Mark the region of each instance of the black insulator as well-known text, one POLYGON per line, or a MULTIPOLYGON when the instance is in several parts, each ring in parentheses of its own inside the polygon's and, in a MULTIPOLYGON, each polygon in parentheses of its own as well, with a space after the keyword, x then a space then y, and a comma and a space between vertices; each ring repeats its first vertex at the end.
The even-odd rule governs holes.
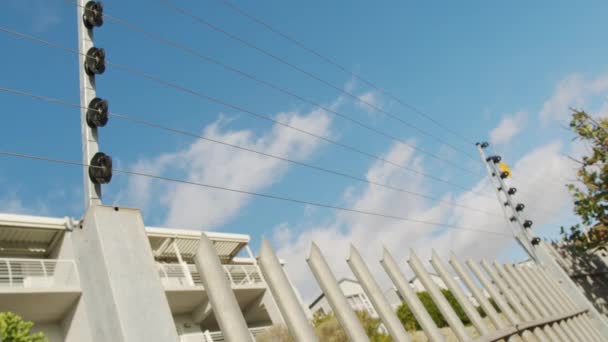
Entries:
POLYGON ((516 211, 520 212, 524 210, 525 206, 524 204, 520 203, 518 203, 515 208, 516 211))
POLYGON ((530 220, 525 220, 523 224, 524 228, 531 228, 533 224, 534 223, 530 220))
POLYGON ((504 179, 508 177, 509 175, 509 173, 505 171, 502 171, 500 174, 501 179, 504 179))
POLYGON ((516 217, 515 216, 511 216, 513 217, 509 217, 511 218, 509 219, 511 222, 515 222, 516 221, 516 217))
POLYGON ((93 128, 102 127, 106 125, 108 121, 108 102, 105 100, 96 97, 90 102, 88 108, 86 116, 86 120, 89 127, 93 128))
POLYGON ((83 20, 84 26, 91 30, 94 27, 99 27, 103 25, 103 7, 102 2, 90 1, 86 3, 84 9, 83 20))
POLYGON ((513 188, 509 188, 508 190, 508 194, 510 195, 514 195, 517 191, 517 189, 512 187, 513 188))
POLYGON ((536 237, 531 240, 532 245, 534 245, 535 246, 540 244, 541 240, 539 237, 536 237))
POLYGON ((497 176, 496 175, 495 171, 494 173, 493 171, 491 175, 493 176, 491 177, 493 177, 497 176))
POLYGON ((497 189, 498 191, 502 191, 504 189, 502 187, 498 187, 497 189))
POLYGON ((88 75, 92 76, 96 74, 102 74, 105 70, 105 49, 93 47, 88 50, 85 60, 85 70, 88 75))
POLYGON ((104 153, 98 151, 93 157, 90 162, 89 169, 89 176, 91 180, 94 184, 105 184, 109 183, 112 177, 112 158, 104 153))
POLYGON ((504 202, 504 204, 503 202, 504 206, 508 206, 509 204, 509 202, 504 202))
POLYGON ((491 156, 487 158, 486 157, 486 162, 490 162, 491 161, 496 164, 500 162, 501 161, 501 157, 499 156, 491 156))
POLYGON ((480 146, 482 148, 487 148, 489 145, 489 143, 487 142, 482 142, 480 146))

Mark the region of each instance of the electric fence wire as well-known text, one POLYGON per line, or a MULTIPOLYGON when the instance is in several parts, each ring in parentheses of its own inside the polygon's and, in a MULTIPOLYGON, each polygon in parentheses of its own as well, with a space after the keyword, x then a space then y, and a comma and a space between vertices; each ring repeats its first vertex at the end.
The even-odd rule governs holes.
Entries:
MULTIPOLYGON (((512 235, 495 231, 442 223, 436 222, 369 211, 349 208, 317 202, 302 200, 290 197, 276 195, 249 191, 186 180, 136 171, 112 168, 112 172, 132 176, 146 177, 146 178, 206 188, 219 190, 246 195, 306 205, 369 216, 379 217, 383 218, 444 228, 482 233, 498 236, 511 239, 512 235)), ((0 155, 25 159, 41 161, 57 164, 71 165, 74 166, 103 169, 103 167, 89 165, 89 164, 45 157, 15 152, 7 151, 0 151, 0 155)))
MULTIPOLYGON (((149 74, 140 70, 120 64, 111 62, 106 59, 106 65, 111 66, 129 73, 158 83, 174 89, 203 99, 207 101, 219 104, 223 106, 281 126, 287 128, 291 129, 320 140, 367 157, 419 175, 440 182, 456 187, 466 191, 472 191, 468 187, 431 175, 392 161, 380 156, 373 154, 324 136, 284 123, 273 118, 244 108, 226 101, 212 97, 202 93, 149 74)), ((8 34, 72 53, 73 54, 86 56, 86 54, 82 54, 77 50, 27 34, 0 26, 0 31, 8 34)), ((477 195, 489 198, 486 194, 479 192, 473 192, 477 195)))
MULTIPOLYGON (((363 178, 346 173, 287 158, 256 150, 251 148, 230 143, 215 138, 211 138, 198 134, 174 128, 128 115, 113 112, 109 112, 108 116, 113 117, 141 125, 188 137, 206 141, 240 150, 283 161, 288 163, 353 180, 371 185, 380 187, 414 196, 433 200, 443 204, 488 215, 502 217, 499 214, 464 205, 451 201, 405 189, 392 186, 388 184, 375 181, 363 178)), ((15 89, 0 86, 0 91, 3 92, 27 97, 51 103, 88 110, 97 110, 89 107, 84 107, 79 104, 50 97, 42 96, 15 89)))
MULTIPOLYGON (((229 103, 206 95, 170 82, 130 67, 115 63, 106 60, 107 65, 116 67, 126 72, 140 76, 165 85, 178 90, 204 99, 251 115, 300 132, 318 139, 368 157, 407 171, 456 187, 482 197, 492 200, 493 198, 481 192, 472 190, 462 185, 448 181, 386 159, 334 140, 284 123, 267 116, 253 112, 235 105, 229 103)), ((78 52, 77 50, 20 32, 8 29, 0 26, 0 31, 22 38, 78 55, 86 55, 78 52)))
MULTIPOLYGON (((351 76, 392 99, 404 107, 434 123, 437 126, 459 138, 463 141, 470 144, 474 144, 471 140, 466 138, 462 135, 418 108, 404 101, 376 84, 365 77, 350 70, 341 64, 314 49, 310 48, 299 40, 285 33, 261 19, 249 13, 232 3, 226 0, 215 0, 239 15, 245 17, 295 45, 301 49, 315 56, 345 73, 351 76)), ((202 20, 206 26, 208 26, 215 30, 220 28, 212 24, 206 20, 202 20)), ((608 130, 595 122, 600 127, 608 132, 608 130)), ((166 3, 169 0, 159 0, 166 3)), ((541 180, 539 181, 547 183, 547 180, 541 180)), ((227 31, 225 34, 229 34, 227 31)))
MULTIPOLYGON (((343 94, 357 102, 361 103, 368 107, 389 117, 414 130, 450 148, 451 149, 464 155, 476 163, 480 161, 468 152, 410 123, 399 116, 380 107, 324 79, 319 76, 300 67, 275 54, 252 43, 188 11, 165 0, 158 0, 164 5, 176 12, 189 17, 199 23, 240 43, 269 57, 274 60, 315 80, 343 94)), ((468 172, 474 175, 481 176, 480 172, 464 168, 464 171, 468 172)), ((423 152, 437 159, 444 160, 441 157, 427 151, 423 152)), ((455 164, 451 166, 458 168, 463 169, 460 165, 455 164)))
POLYGON ((463 171, 471 173, 471 170, 463 167, 443 157, 428 152, 421 148, 382 130, 371 126, 359 120, 353 118, 327 106, 300 95, 281 86, 262 79, 240 69, 225 63, 217 59, 201 53, 189 47, 151 32, 137 25, 125 20, 104 13, 104 18, 121 25, 129 29, 140 33, 154 40, 183 51, 201 60, 221 67, 224 69, 253 81, 265 87, 281 93, 313 106, 326 112, 334 115, 376 134, 414 150, 430 156, 463 171))
POLYGON ((387 96, 406 108, 430 121, 440 128, 450 133, 464 142, 468 144, 475 145, 471 140, 465 137, 457 131, 442 123, 429 114, 409 103, 401 99, 368 79, 337 62, 333 59, 308 46, 292 36, 285 33, 260 18, 255 16, 232 3, 226 0, 216 0, 220 3, 234 12, 242 16, 247 18, 277 35, 297 46, 303 50, 315 56, 361 82, 387 96))

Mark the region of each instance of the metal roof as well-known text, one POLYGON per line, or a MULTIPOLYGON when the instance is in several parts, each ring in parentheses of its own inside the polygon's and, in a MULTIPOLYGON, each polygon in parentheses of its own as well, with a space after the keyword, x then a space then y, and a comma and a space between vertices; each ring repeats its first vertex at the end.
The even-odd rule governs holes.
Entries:
MULTIPOLYGON (((198 246, 198 242, 202 232, 198 231, 164 228, 150 227, 146 227, 147 234, 150 240, 152 249, 157 259, 168 259, 173 260, 177 258, 174 248, 173 249, 172 243, 176 244, 183 259, 189 261, 193 258, 196 253, 198 246)), ((249 235, 212 232, 205 232, 211 241, 212 241, 218 255, 222 261, 227 261, 233 258, 249 243, 250 239, 249 235)))
POLYGON ((4 214, 0 214, 0 253, 7 255, 36 256, 45 256, 52 251, 55 244, 59 241, 67 226, 72 223, 69 218, 52 218, 22 215, 4 214))
MULTIPOLYGON (((33 256, 42 257, 48 255, 67 229, 76 221, 68 217, 62 218, 7 214, 0 213, 0 254, 7 255, 33 256)), ((191 261, 197 250, 202 231, 167 228, 145 227, 153 251, 157 259, 170 260, 176 259, 176 254, 171 242, 175 242, 184 260, 191 261)), ((207 236, 212 240, 218 255, 223 261, 231 260, 249 243, 250 239, 249 235, 215 232, 206 232, 207 236)))

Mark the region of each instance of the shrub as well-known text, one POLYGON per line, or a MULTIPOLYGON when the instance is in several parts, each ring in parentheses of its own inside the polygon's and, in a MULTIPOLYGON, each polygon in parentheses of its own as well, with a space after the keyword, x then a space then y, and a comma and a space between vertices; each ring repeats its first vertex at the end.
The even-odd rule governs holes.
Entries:
POLYGON ((286 326, 282 325, 274 325, 260 334, 256 338, 256 342, 295 342, 295 339, 291 335, 288 330, 286 326))
MULTIPOLYGON (((428 292, 423 291, 421 292, 417 292, 417 295, 424 307, 437 326, 440 328, 448 326, 447 322, 436 305, 431 298, 428 292)), ((420 330, 421 328, 414 315, 406 304, 401 304, 397 311, 397 315, 400 320, 406 329, 411 331, 416 330, 420 330)), ((452 293, 448 290, 441 290, 444 296, 461 321, 466 325, 471 324, 470 320, 452 293)))
POLYGON ((34 324, 29 321, 23 321, 20 316, 10 312, 6 312, 4 313, 0 313, 0 341, 7 342, 48 342, 48 339, 41 333, 30 334, 30 330, 34 324))
MULTIPOLYGON (((333 313, 328 314, 318 313, 313 318, 313 324, 320 342, 348 342, 348 339, 344 331, 333 313)), ((356 314, 371 342, 392 342, 392 338, 387 334, 380 331, 380 320, 372 317, 365 311, 357 311, 356 314)))
MULTIPOLYGON (((489 298, 488 300, 493 307, 494 309, 497 313, 501 313, 501 311, 497 304, 496 303, 493 298, 489 298)), ((486 317, 487 315, 486 313, 480 305, 478 308, 477 306, 477 311, 478 311, 481 317, 486 317)))

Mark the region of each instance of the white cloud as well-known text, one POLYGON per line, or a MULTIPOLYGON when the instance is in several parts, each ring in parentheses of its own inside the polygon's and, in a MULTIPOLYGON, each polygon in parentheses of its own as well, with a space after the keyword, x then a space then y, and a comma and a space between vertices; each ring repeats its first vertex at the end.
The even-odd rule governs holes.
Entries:
MULTIPOLYGON (((155 158, 139 160, 131 169, 156 174, 173 175, 178 174, 180 179, 254 192, 278 182, 287 170, 289 164, 280 160, 198 139, 186 148, 178 151, 165 153, 155 158)), ((241 207, 249 201, 250 197, 246 195, 198 187, 185 184, 170 184, 139 177, 130 179, 126 196, 130 201, 145 209, 162 207, 167 208, 164 224, 176 227, 213 229, 236 215, 241 207)), ((223 128, 221 119, 205 127, 201 135, 217 140, 259 151, 301 161, 308 158, 320 147, 321 141, 309 135, 277 125, 264 134, 257 136, 250 130, 229 131, 223 128)), ((278 114, 275 119, 291 126, 323 136, 330 136, 331 117, 324 110, 314 110, 305 114, 291 112, 278 114)), ((338 99, 331 106, 338 106, 342 99, 338 99)))
POLYGON ((548 100, 544 102, 543 107, 540 113, 541 122, 546 123, 552 120, 562 121, 567 119, 570 113, 569 107, 584 109, 591 97, 600 95, 608 90, 608 75, 603 75, 593 79, 585 79, 585 77, 579 74, 572 74, 567 77, 558 83, 553 94, 548 100))
MULTIPOLYGON (((507 248, 514 245, 513 239, 471 231, 441 228, 421 224, 347 213, 337 213, 331 222, 322 224, 308 223, 296 225, 281 224, 276 231, 280 241, 276 241, 278 255, 287 262, 287 269, 292 279, 306 300, 312 299, 319 291, 305 260, 309 252, 311 241, 315 241, 320 247, 337 277, 352 277, 345 261, 350 243, 356 246, 381 284, 387 286, 389 281, 379 265, 383 246, 387 247, 395 256, 403 270, 409 269, 404 263, 408 256, 410 247, 415 250, 423 260, 428 260, 432 247, 445 257, 450 250, 462 257, 496 257, 507 248)), ((511 234, 503 216, 491 216, 431 202, 390 190, 369 185, 360 189, 349 188, 344 191, 344 200, 351 208, 386 213, 423 220, 494 231, 511 234)), ((522 185, 516 198, 526 204, 526 217, 535 221, 535 227, 554 222, 564 210, 570 198, 565 188, 549 187, 536 180, 561 177, 573 172, 569 161, 560 154, 561 144, 556 142, 535 149, 515 163, 512 169, 516 178, 529 180, 530 184, 522 185)), ((427 180, 421 177, 405 173, 381 163, 377 163, 371 166, 367 174, 367 178, 420 192, 428 191, 427 180)), ((493 190, 487 186, 485 180, 481 180, 472 190, 456 196, 448 192, 443 199, 490 212, 500 212, 493 190), (487 197, 477 196, 479 192, 484 193, 487 197)), ((387 158, 423 171, 422 161, 411 150, 397 144, 388 151, 387 158)))
POLYGON ((378 93, 374 91, 368 91, 358 96, 360 101, 355 102, 358 106, 368 112, 373 113, 377 111, 374 107, 379 108, 381 105, 380 101, 380 97, 378 93))
POLYGON ((490 140, 493 144, 499 145, 508 143, 514 137, 522 131, 527 121, 527 113, 522 111, 521 111, 511 115, 510 114, 504 115, 499 124, 495 128, 491 130, 489 134, 490 140))

